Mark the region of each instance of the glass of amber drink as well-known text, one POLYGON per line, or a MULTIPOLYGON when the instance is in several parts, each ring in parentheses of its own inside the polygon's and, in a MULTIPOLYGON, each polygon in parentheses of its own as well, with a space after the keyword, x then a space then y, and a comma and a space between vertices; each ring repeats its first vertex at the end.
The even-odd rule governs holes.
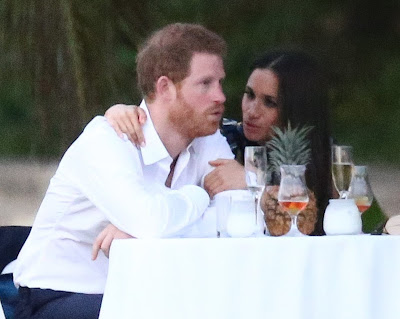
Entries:
POLYGON ((348 197, 354 199, 360 213, 364 213, 371 206, 373 199, 373 193, 368 179, 367 166, 353 166, 353 174, 350 185, 348 197))
POLYGON ((297 216, 307 205, 309 200, 308 191, 305 181, 305 172, 306 168, 305 165, 281 165, 280 169, 281 175, 281 180, 278 195, 278 202, 285 211, 288 212, 291 218, 291 229, 285 236, 305 236, 299 230, 297 226, 297 216))

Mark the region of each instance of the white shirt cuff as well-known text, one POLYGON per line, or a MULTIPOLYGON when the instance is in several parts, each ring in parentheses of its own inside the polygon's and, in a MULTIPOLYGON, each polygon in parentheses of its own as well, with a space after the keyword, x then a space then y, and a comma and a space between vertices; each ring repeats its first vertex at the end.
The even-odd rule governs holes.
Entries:
POLYGON ((207 192, 202 188, 198 186, 194 185, 185 185, 179 189, 180 192, 187 196, 191 199, 193 204, 197 207, 197 210, 199 214, 197 217, 201 216, 206 209, 209 205, 210 201, 210 198, 207 192))
POLYGON ((199 220, 195 223, 186 228, 183 232, 181 237, 188 238, 201 238, 216 237, 217 232, 216 231, 217 218, 216 213, 216 207, 212 206, 209 206, 199 220))

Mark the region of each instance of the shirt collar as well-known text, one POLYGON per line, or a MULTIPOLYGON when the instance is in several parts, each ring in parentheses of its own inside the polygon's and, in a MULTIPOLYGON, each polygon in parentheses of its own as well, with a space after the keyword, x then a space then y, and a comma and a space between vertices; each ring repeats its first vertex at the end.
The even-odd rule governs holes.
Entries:
POLYGON ((195 155, 200 150, 203 138, 204 137, 200 137, 196 138, 190 143, 186 149, 188 151, 192 150, 195 155))
POLYGON ((143 132, 146 142, 146 146, 141 148, 142 157, 145 165, 150 165, 155 163, 163 159, 170 157, 168 152, 161 140, 155 128, 145 101, 143 100, 140 105, 140 106, 145 112, 147 116, 147 120, 143 127, 143 132))

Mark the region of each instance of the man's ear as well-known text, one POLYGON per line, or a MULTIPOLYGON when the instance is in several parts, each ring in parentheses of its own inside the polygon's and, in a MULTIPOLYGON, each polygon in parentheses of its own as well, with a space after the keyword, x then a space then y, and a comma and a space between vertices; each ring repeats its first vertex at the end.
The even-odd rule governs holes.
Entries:
POLYGON ((160 98, 168 100, 172 100, 176 99, 177 94, 177 90, 175 84, 166 76, 162 76, 160 77, 159 77, 156 83, 156 95, 162 97, 160 98))

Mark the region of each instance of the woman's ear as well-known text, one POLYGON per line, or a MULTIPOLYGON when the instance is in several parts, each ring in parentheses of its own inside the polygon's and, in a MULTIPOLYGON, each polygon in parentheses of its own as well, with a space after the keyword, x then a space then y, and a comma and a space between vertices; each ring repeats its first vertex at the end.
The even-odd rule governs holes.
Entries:
POLYGON ((176 99, 177 94, 177 90, 175 84, 166 76, 162 76, 157 80, 155 90, 156 88, 156 96, 158 96, 164 100, 168 100, 171 101, 175 99, 176 99))

